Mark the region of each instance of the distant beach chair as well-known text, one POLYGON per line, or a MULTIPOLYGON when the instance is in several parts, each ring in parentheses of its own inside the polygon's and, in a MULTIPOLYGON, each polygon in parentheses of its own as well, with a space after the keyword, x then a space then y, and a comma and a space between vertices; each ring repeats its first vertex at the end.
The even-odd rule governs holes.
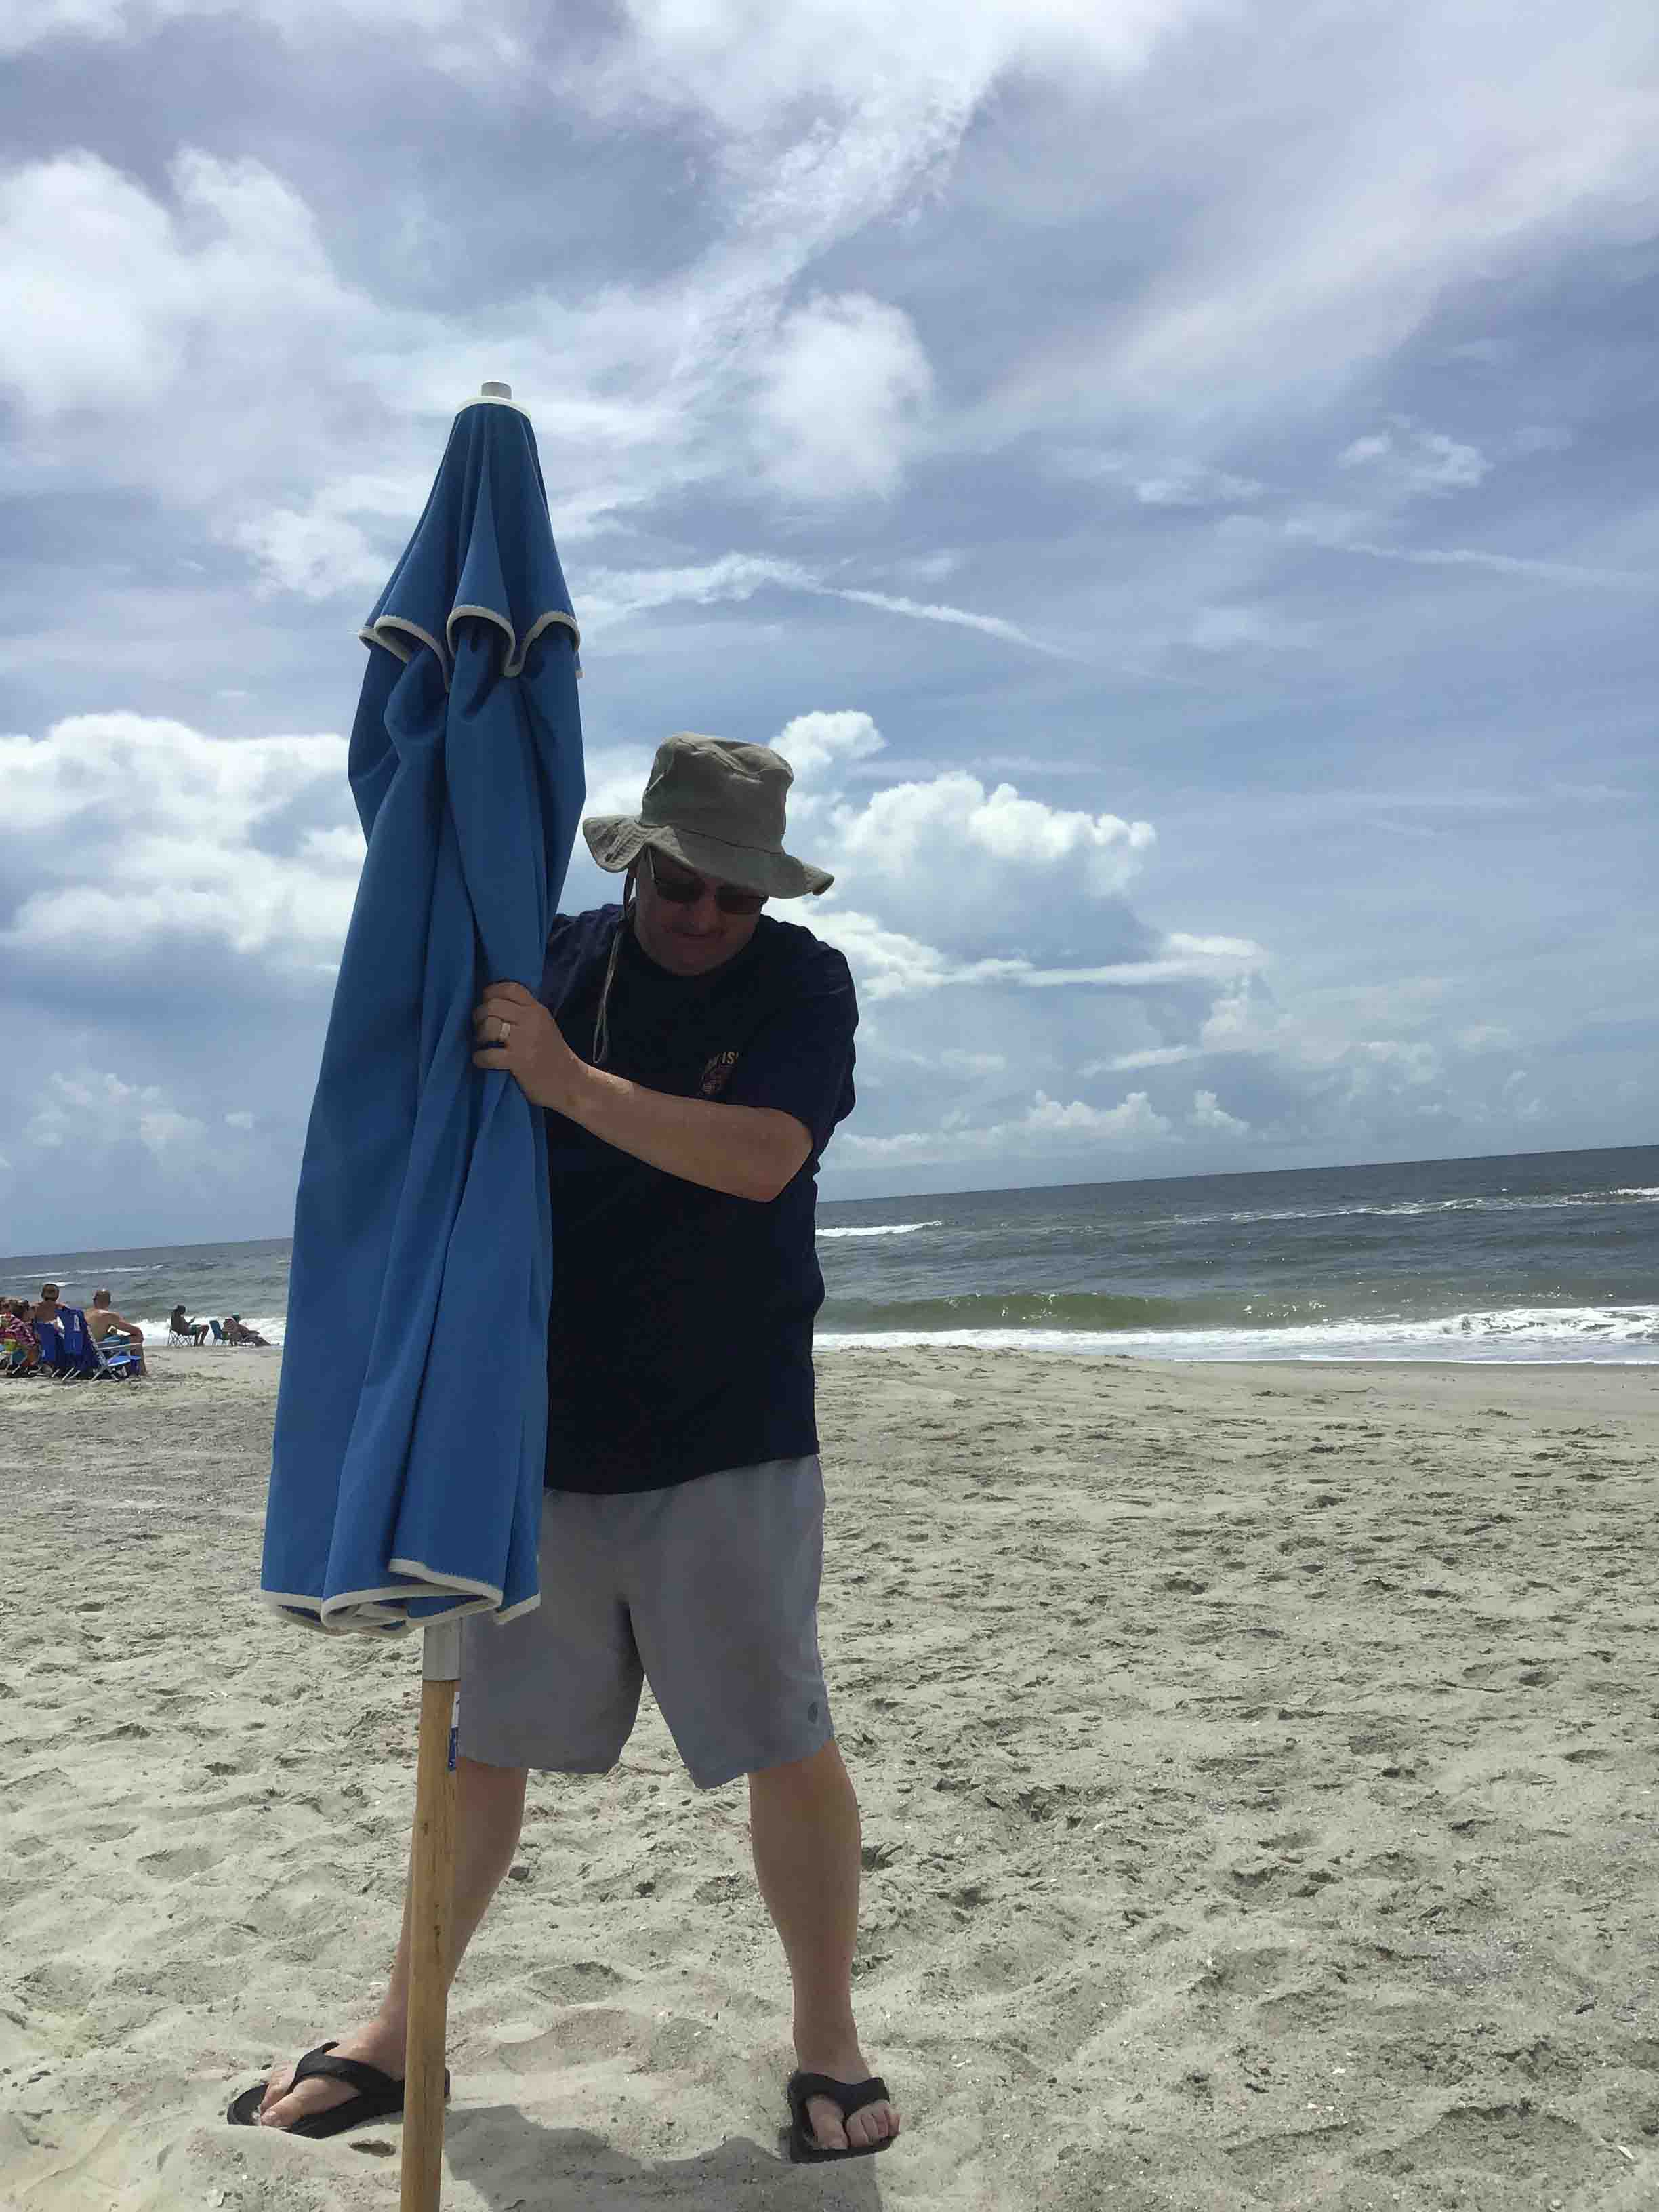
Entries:
POLYGON ((225 1334, 220 1322, 216 1319, 210 1319, 208 1324, 212 1334, 212 1339, 216 1345, 222 1345, 225 1341, 225 1334))

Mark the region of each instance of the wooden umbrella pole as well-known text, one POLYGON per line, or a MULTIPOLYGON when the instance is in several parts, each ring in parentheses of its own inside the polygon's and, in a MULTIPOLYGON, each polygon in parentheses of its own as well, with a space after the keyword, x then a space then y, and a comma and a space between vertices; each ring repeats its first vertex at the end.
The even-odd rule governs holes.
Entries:
POLYGON ((401 2177, 401 2212, 436 2212, 440 2203, 445 2118, 444 2077, 454 1872, 455 1786, 451 1747, 456 1688, 460 1671, 461 1629, 459 1621, 445 1621, 425 1629, 416 1808, 410 1880, 410 1994, 405 2061, 405 2099, 401 2177))

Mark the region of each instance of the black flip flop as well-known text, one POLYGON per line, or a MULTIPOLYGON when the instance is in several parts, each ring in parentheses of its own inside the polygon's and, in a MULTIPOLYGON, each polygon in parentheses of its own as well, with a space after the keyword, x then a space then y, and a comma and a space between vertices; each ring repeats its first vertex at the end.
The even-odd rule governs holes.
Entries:
POLYGON ((858 2084, 843 2083, 820 2074, 797 2071, 789 2077, 786 2088, 792 2119, 788 2150, 793 2163, 829 2162, 886 2151, 895 2139, 892 2136, 865 2145, 850 2144, 845 2148, 823 2148, 818 2144, 806 2109, 810 2098, 827 2097, 839 2107, 844 2120, 870 2104, 890 2100, 887 2086, 880 2077, 872 2077, 858 2084))
MULTIPOLYGON (((403 2115, 405 2086, 368 2063, 331 2056, 337 2045, 332 2040, 305 2054, 296 2064, 290 2088, 307 2078, 337 2077, 356 2089, 358 2095, 322 2112, 310 2115, 282 2130, 283 2133, 314 2139, 324 2139, 364 2124, 403 2115)), ((269 2084, 259 2082, 238 2095, 228 2108, 227 2118, 232 2125, 258 2125, 258 2116, 269 2084)), ((443 2085, 447 2101, 450 2094, 450 2074, 446 2069, 443 2085)))

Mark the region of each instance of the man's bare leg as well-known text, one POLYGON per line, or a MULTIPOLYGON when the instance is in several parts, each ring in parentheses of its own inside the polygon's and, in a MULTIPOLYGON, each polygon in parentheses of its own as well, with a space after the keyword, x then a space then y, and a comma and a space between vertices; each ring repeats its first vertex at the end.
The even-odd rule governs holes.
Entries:
MULTIPOLYGON (((856 1797, 836 1745, 832 1741, 810 1758, 750 1775, 751 1840, 760 1888, 784 1946, 793 1985, 795 2048, 799 2068, 849 2083, 865 2080, 872 2073, 859 2044, 851 2004, 851 1971, 856 1936, 860 1869, 860 1826, 856 1797)), ((840 2112, 828 2099, 810 2100, 807 2111, 821 2148, 838 2148, 876 2142, 899 2131, 899 2114, 885 2101, 866 2106, 843 2125, 840 2112)))
MULTIPOLYGON (((454 1947, 452 1975, 512 1862, 522 1825, 526 1770, 486 1765, 462 1756, 457 1760, 456 1849, 453 1914, 454 1947)), ((409 1990, 409 1924, 406 1892, 404 1922, 390 1982, 379 2009, 367 2026, 340 2037, 334 2056, 364 2060, 398 2081, 404 2076, 409 1990)), ((309 2077, 291 2095, 286 2094, 294 2068, 287 2064, 272 2075, 259 2115, 260 2124, 283 2127, 356 2095, 349 2084, 337 2080, 309 2077)))

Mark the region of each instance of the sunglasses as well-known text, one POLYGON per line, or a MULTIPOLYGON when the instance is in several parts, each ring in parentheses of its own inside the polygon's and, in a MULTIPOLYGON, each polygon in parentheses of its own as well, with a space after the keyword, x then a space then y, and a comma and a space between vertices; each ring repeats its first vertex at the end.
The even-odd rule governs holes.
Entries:
POLYGON ((678 905, 690 905, 700 900, 706 890, 713 890, 715 904, 721 913, 732 916, 751 916, 758 914, 766 902, 766 896, 723 884, 711 886, 701 877, 676 871, 665 874, 659 872, 659 863, 653 847, 645 846, 646 863, 654 890, 666 902, 678 905))

